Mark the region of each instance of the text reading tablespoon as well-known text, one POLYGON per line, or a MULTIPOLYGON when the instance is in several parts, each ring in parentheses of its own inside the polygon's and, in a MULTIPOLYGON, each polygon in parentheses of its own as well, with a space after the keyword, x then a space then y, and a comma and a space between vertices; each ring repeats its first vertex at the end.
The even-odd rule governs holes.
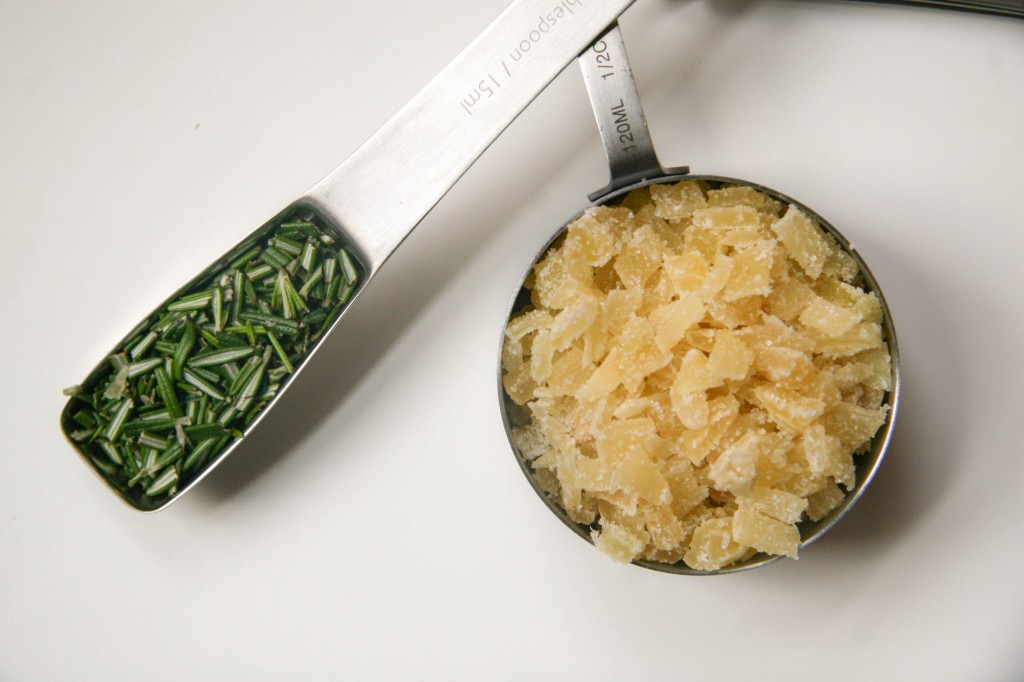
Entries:
MULTIPOLYGON (((819 224, 856 263, 864 289, 877 295, 882 311, 881 333, 891 359, 891 384, 884 397, 888 411, 884 422, 871 439, 868 451, 856 458, 855 482, 838 505, 817 521, 799 523, 799 545, 803 547, 813 542, 837 522, 860 497, 876 473, 890 440, 897 410, 900 383, 896 338, 889 312, 879 286, 860 256, 834 227, 805 206, 774 190, 753 183, 724 177, 689 174, 688 169, 663 169, 655 153, 617 23, 580 56, 579 60, 608 158, 611 172, 611 184, 589 196, 592 205, 572 218, 541 250, 525 274, 510 309, 506 324, 531 305, 531 290, 526 286, 529 275, 550 250, 560 243, 570 224, 592 207, 616 205, 633 190, 655 184, 670 184, 686 180, 698 181, 711 188, 735 186, 752 188, 786 205, 794 206, 819 224)), ((550 493, 552 483, 541 481, 531 461, 543 447, 530 442, 534 450, 528 457, 517 446, 511 430, 528 419, 520 406, 514 403, 503 384, 503 357, 498 364, 499 393, 506 432, 521 467, 535 490, 552 512, 581 537, 593 543, 593 533, 600 526, 574 521, 560 502, 550 493)), ((635 558, 633 563, 647 568, 679 574, 698 575, 729 573, 761 566, 776 560, 777 556, 758 553, 717 570, 695 570, 680 560, 672 564, 635 558)), ((503 351, 506 334, 502 332, 503 351)))
POLYGON ((80 386, 68 390, 73 395, 62 414, 61 427, 83 459, 126 504, 143 511, 160 510, 195 485, 232 451, 266 414, 391 253, 486 148, 568 63, 634 0, 515 0, 496 20, 378 132, 328 176, 173 294, 121 341, 80 386))

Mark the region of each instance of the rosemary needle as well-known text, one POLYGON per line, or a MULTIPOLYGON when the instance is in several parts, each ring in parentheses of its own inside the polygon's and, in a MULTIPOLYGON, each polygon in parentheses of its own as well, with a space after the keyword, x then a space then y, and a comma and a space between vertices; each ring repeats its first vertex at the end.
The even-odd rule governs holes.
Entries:
POLYGON ((70 388, 65 425, 74 443, 105 478, 139 508, 151 508, 179 491, 212 464, 279 393, 348 301, 360 281, 361 265, 323 226, 300 209, 301 217, 289 215, 237 249, 163 307, 104 362, 83 385, 70 388))

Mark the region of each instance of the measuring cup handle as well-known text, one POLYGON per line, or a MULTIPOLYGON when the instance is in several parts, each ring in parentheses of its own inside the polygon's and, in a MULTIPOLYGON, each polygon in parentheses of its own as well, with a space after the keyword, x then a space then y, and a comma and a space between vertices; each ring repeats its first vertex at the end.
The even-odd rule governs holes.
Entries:
POLYGON ((654 148, 632 71, 629 64, 619 26, 615 21, 578 59, 609 163, 611 179, 607 186, 589 195, 589 199, 594 202, 621 188, 641 181, 669 175, 685 174, 690 170, 686 167, 666 169, 661 165, 654 148))

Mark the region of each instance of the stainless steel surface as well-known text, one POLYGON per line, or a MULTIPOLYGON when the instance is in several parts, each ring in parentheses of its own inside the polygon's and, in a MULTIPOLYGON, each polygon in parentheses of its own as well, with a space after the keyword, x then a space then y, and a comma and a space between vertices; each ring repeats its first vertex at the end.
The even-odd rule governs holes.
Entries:
POLYGON ((303 198, 339 224, 361 248, 372 273, 464 172, 537 94, 634 0, 607 0, 585 3, 581 0, 518 0, 375 135, 303 198), (394 194, 400 186, 400 199, 394 194))
POLYGON ((1024 0, 852 0, 856 2, 868 2, 880 4, 891 4, 929 7, 933 8, 991 14, 1019 18, 1024 18, 1024 0))
MULTIPOLYGON (((357 289, 330 329, 322 335, 277 394, 244 431, 246 438, 273 407, 334 329, 384 261, 487 147, 572 59, 635 0, 603 0, 587 4, 579 0, 516 0, 384 126, 339 167, 278 215, 313 209, 330 222, 356 250, 365 272, 357 289)), ((164 501, 152 504, 139 494, 130 494, 111 483, 69 435, 74 428, 70 421, 70 400, 60 422, 69 442, 107 486, 129 506, 144 511, 157 511, 182 497, 238 447, 244 439, 236 439, 196 476, 183 482, 177 493, 164 501)), ((276 221, 270 220, 170 296, 117 345, 114 352, 175 297, 257 241, 276 221)), ((106 361, 104 357, 82 385, 96 381, 106 361)))
POLYGON ((621 188, 654 177, 660 177, 688 172, 687 168, 665 169, 659 161, 649 131, 636 84, 626 54, 621 33, 617 21, 577 59, 580 66, 609 164, 611 179, 607 186, 589 195, 590 201, 597 201, 601 197, 621 188))
MULTIPOLYGON (((712 186, 743 185, 752 187, 786 204, 794 205, 817 222, 857 263, 866 289, 875 293, 881 303, 883 339, 888 346, 892 368, 892 387, 883 402, 890 407, 886 420, 872 439, 870 450, 856 457, 856 483, 839 506, 819 521, 800 523, 801 549, 814 542, 839 521, 860 498, 875 476, 891 441, 898 409, 901 383, 898 346, 890 310, 879 284, 859 253, 835 227, 816 212, 800 202, 778 191, 759 184, 727 177, 662 171, 653 147, 618 25, 615 24, 578 58, 611 167, 611 191, 600 191, 591 195, 592 205, 615 204, 634 189, 657 183, 669 183, 684 180, 703 180, 712 186), (623 133, 630 132, 630 138, 623 140, 623 133), (637 151, 629 149, 636 141, 637 151), (629 112, 627 118, 617 112, 629 112)), ((533 476, 531 467, 511 440, 510 403, 502 385, 501 346, 499 342, 498 389, 506 435, 522 470, 536 492, 554 514, 581 538, 592 543, 591 527, 571 520, 560 504, 544 492, 533 476)), ((696 571, 682 562, 667 564, 637 559, 632 563, 649 569, 683 575, 713 575, 737 573, 776 562, 782 557, 758 554, 748 559, 715 571, 696 571)), ((529 300, 529 292, 523 286, 532 268, 564 233, 568 225, 581 215, 583 210, 565 223, 538 252, 523 275, 506 317, 506 324, 529 300)))

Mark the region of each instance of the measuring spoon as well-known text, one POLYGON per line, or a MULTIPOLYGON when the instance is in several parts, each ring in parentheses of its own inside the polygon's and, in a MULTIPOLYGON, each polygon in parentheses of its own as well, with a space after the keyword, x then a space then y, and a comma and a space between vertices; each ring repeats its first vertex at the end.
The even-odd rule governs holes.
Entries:
POLYGON ((175 292, 120 341, 80 386, 72 387, 60 423, 69 441, 93 471, 128 505, 143 512, 161 509, 191 489, 242 442, 279 399, 392 252, 488 146, 567 64, 579 55, 634 0, 514 0, 496 20, 382 128, 329 175, 175 292))
MULTIPOLYGON (((837 241, 857 264, 865 290, 877 295, 883 313, 882 332, 891 360, 892 382, 883 403, 889 406, 887 417, 872 439, 869 451, 856 457, 856 482, 839 505, 818 521, 799 523, 800 547, 805 547, 823 535, 855 504, 875 475, 890 442, 899 399, 900 377, 896 337, 888 307, 878 284, 861 257, 839 231, 815 212, 778 191, 750 182, 719 176, 690 174, 688 168, 663 168, 655 151, 617 22, 578 58, 610 166, 611 183, 589 196, 591 204, 571 219, 545 244, 524 274, 510 309, 506 324, 531 304, 530 291, 525 285, 532 270, 567 232, 568 226, 592 207, 615 205, 633 190, 655 184, 669 184, 684 180, 703 181, 712 187, 731 186, 751 187, 783 203, 797 207, 837 241)), ((510 444, 524 473, 534 489, 552 512, 577 535, 592 543, 596 524, 578 523, 570 518, 560 501, 548 493, 526 455, 518 449, 512 434, 513 427, 522 425, 522 408, 514 404, 503 384, 503 361, 498 359, 498 387, 503 421, 510 444)), ((703 571, 693 569, 681 561, 672 564, 636 559, 632 563, 646 568, 678 574, 698 575, 731 573, 761 566, 779 560, 779 556, 760 553, 717 570, 703 571)), ((502 344, 506 336, 503 329, 502 344)))

